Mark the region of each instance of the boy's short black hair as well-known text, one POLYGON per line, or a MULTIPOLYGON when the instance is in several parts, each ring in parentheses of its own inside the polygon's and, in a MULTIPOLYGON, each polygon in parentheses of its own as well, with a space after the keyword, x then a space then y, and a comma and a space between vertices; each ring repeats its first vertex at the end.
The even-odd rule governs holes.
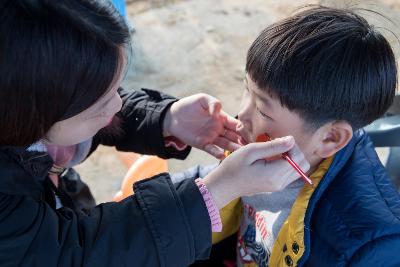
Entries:
POLYGON ((329 121, 345 120, 355 129, 361 128, 384 114, 389 107, 393 100, 397 83, 397 73, 395 57, 387 40, 368 23, 365 19, 351 11, 318 6, 301 12, 270 26, 261 32, 248 51, 246 66, 246 71, 259 88, 265 90, 273 97, 279 99, 282 105, 299 114, 312 129, 316 129, 329 121))
POLYGON ((130 39, 129 30, 124 20, 109 1, 81 0, 5 0, 0 2, 0 141, 0 145, 26 146, 35 142, 42 138, 55 122, 71 117, 83 111, 93 104, 111 88, 117 74, 122 71, 124 55, 121 48, 129 46, 130 39))

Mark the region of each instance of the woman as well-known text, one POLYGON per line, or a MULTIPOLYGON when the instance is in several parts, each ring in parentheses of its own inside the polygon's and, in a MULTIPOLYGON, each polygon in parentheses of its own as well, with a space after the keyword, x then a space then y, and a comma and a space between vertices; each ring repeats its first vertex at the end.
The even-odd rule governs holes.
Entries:
POLYGON ((236 130, 241 125, 222 111, 218 101, 208 95, 197 95, 179 100, 153 90, 125 91, 120 85, 126 63, 126 50, 129 45, 129 32, 122 17, 106 2, 83 0, 50 1, 44 0, 6 0, 1 2, 0 80, 0 261, 3 266, 125 266, 185 266, 198 259, 207 258, 211 245, 211 230, 218 231, 221 227, 218 210, 234 198, 248 194, 281 189, 296 178, 296 174, 282 160, 272 161, 263 160, 289 150, 297 162, 302 162, 303 169, 307 165, 301 152, 294 148, 294 139, 289 137, 262 144, 252 144, 242 148, 236 130), (65 168, 71 167, 85 159, 99 144, 115 146, 118 150, 157 155, 166 158, 185 158, 192 145, 219 157, 224 147, 236 151, 214 171, 202 180, 184 182, 173 185, 166 173, 135 184, 135 195, 119 203, 105 203, 84 211, 68 196, 66 186, 59 179, 65 168), (289 173, 289 178, 284 181, 278 178, 289 173))

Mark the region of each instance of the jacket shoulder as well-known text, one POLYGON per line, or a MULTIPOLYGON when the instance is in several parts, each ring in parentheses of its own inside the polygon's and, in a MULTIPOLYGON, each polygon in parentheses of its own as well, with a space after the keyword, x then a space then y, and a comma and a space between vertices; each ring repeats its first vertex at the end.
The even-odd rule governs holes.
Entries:
POLYGON ((400 266, 400 254, 398 253, 398 249, 400 246, 400 234, 396 234, 394 235, 389 235, 380 237, 369 242, 365 244, 356 251, 353 255, 348 264, 348 266, 356 267, 367 266, 400 266))
POLYGON ((311 238, 316 242, 311 242, 312 250, 321 245, 322 239, 341 260, 347 261, 360 254, 374 253, 391 246, 396 247, 399 241, 400 229, 400 197, 379 159, 371 142, 368 137, 364 137, 359 140, 347 162, 337 174, 320 199, 312 216, 311 226, 313 230, 311 238))

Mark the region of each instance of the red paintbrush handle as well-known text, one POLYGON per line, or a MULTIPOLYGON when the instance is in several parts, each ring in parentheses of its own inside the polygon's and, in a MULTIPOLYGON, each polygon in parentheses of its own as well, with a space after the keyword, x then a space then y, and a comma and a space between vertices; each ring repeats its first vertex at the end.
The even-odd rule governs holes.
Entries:
POLYGON ((301 169, 291 158, 287 153, 283 153, 282 156, 285 160, 287 160, 290 165, 301 175, 301 177, 304 181, 305 182, 310 185, 314 185, 313 184, 312 180, 308 177, 307 176, 301 169))
MULTIPOLYGON (((312 181, 301 169, 291 158, 288 154, 287 152, 286 152, 282 154, 282 158, 286 160, 301 176, 301 177, 304 181, 306 183, 312 186, 313 186, 313 182, 312 181)), ((264 134, 257 137, 257 142, 262 142, 271 141, 271 139, 268 134, 264 134)))

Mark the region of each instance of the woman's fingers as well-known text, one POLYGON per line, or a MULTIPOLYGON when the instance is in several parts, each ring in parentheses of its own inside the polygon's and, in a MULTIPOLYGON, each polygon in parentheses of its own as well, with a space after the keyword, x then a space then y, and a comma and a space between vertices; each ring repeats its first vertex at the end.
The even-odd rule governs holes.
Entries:
MULTIPOLYGON (((264 190, 260 190, 261 193, 263 191, 268 192, 272 192, 281 190, 299 177, 292 167, 285 161, 281 158, 280 160, 270 161, 272 162, 267 162, 259 160, 254 163, 251 167, 256 167, 259 169, 259 173, 256 177, 261 181, 263 181, 268 189, 264 190), (274 178, 271 177, 274 176, 274 178)), ((258 182, 261 189, 262 186, 262 183, 258 182)))
POLYGON ((224 121, 224 128, 229 129, 236 132, 243 127, 242 123, 237 119, 229 115, 223 111, 220 112, 220 116, 224 121))
POLYGON ((235 143, 240 144, 241 144, 240 140, 242 139, 240 135, 236 132, 225 128, 223 132, 220 135, 221 138, 224 138, 235 143))
POLYGON ((222 105, 220 101, 216 98, 210 95, 204 94, 200 94, 200 103, 204 110, 207 110, 212 117, 217 118, 221 111, 222 105))
POLYGON ((293 148, 289 151, 288 150, 288 154, 297 165, 305 172, 306 172, 309 170, 310 166, 308 162, 305 158, 305 156, 296 143, 293 148))
POLYGON ((244 159, 251 164, 258 160, 274 157, 286 152, 292 148, 295 142, 293 136, 286 136, 288 137, 279 138, 272 140, 274 141, 259 143, 253 143, 245 146, 246 152, 244 152, 244 159))
POLYGON ((214 118, 218 118, 219 113, 220 114, 222 106, 221 102, 217 101, 219 100, 211 101, 210 99, 209 105, 209 109, 210 115, 214 118))
POLYGON ((223 159, 225 157, 224 154, 224 150, 220 147, 214 144, 208 144, 204 146, 203 150, 218 159, 223 159))
POLYGON ((231 141, 226 138, 222 137, 219 137, 215 140, 214 144, 223 149, 230 151, 234 151, 242 147, 238 144, 231 141))
POLYGON ((226 150, 231 151, 235 151, 243 146, 239 143, 239 138, 240 138, 235 132, 228 130, 226 130, 225 134, 226 135, 217 137, 214 141, 213 144, 209 144, 204 147, 204 151, 205 151, 210 154, 219 159, 223 159, 224 157, 224 151, 226 150))
POLYGON ((300 167, 305 173, 309 171, 310 167, 310 166, 309 162, 305 159, 303 159, 300 163, 299 165, 300 167))

